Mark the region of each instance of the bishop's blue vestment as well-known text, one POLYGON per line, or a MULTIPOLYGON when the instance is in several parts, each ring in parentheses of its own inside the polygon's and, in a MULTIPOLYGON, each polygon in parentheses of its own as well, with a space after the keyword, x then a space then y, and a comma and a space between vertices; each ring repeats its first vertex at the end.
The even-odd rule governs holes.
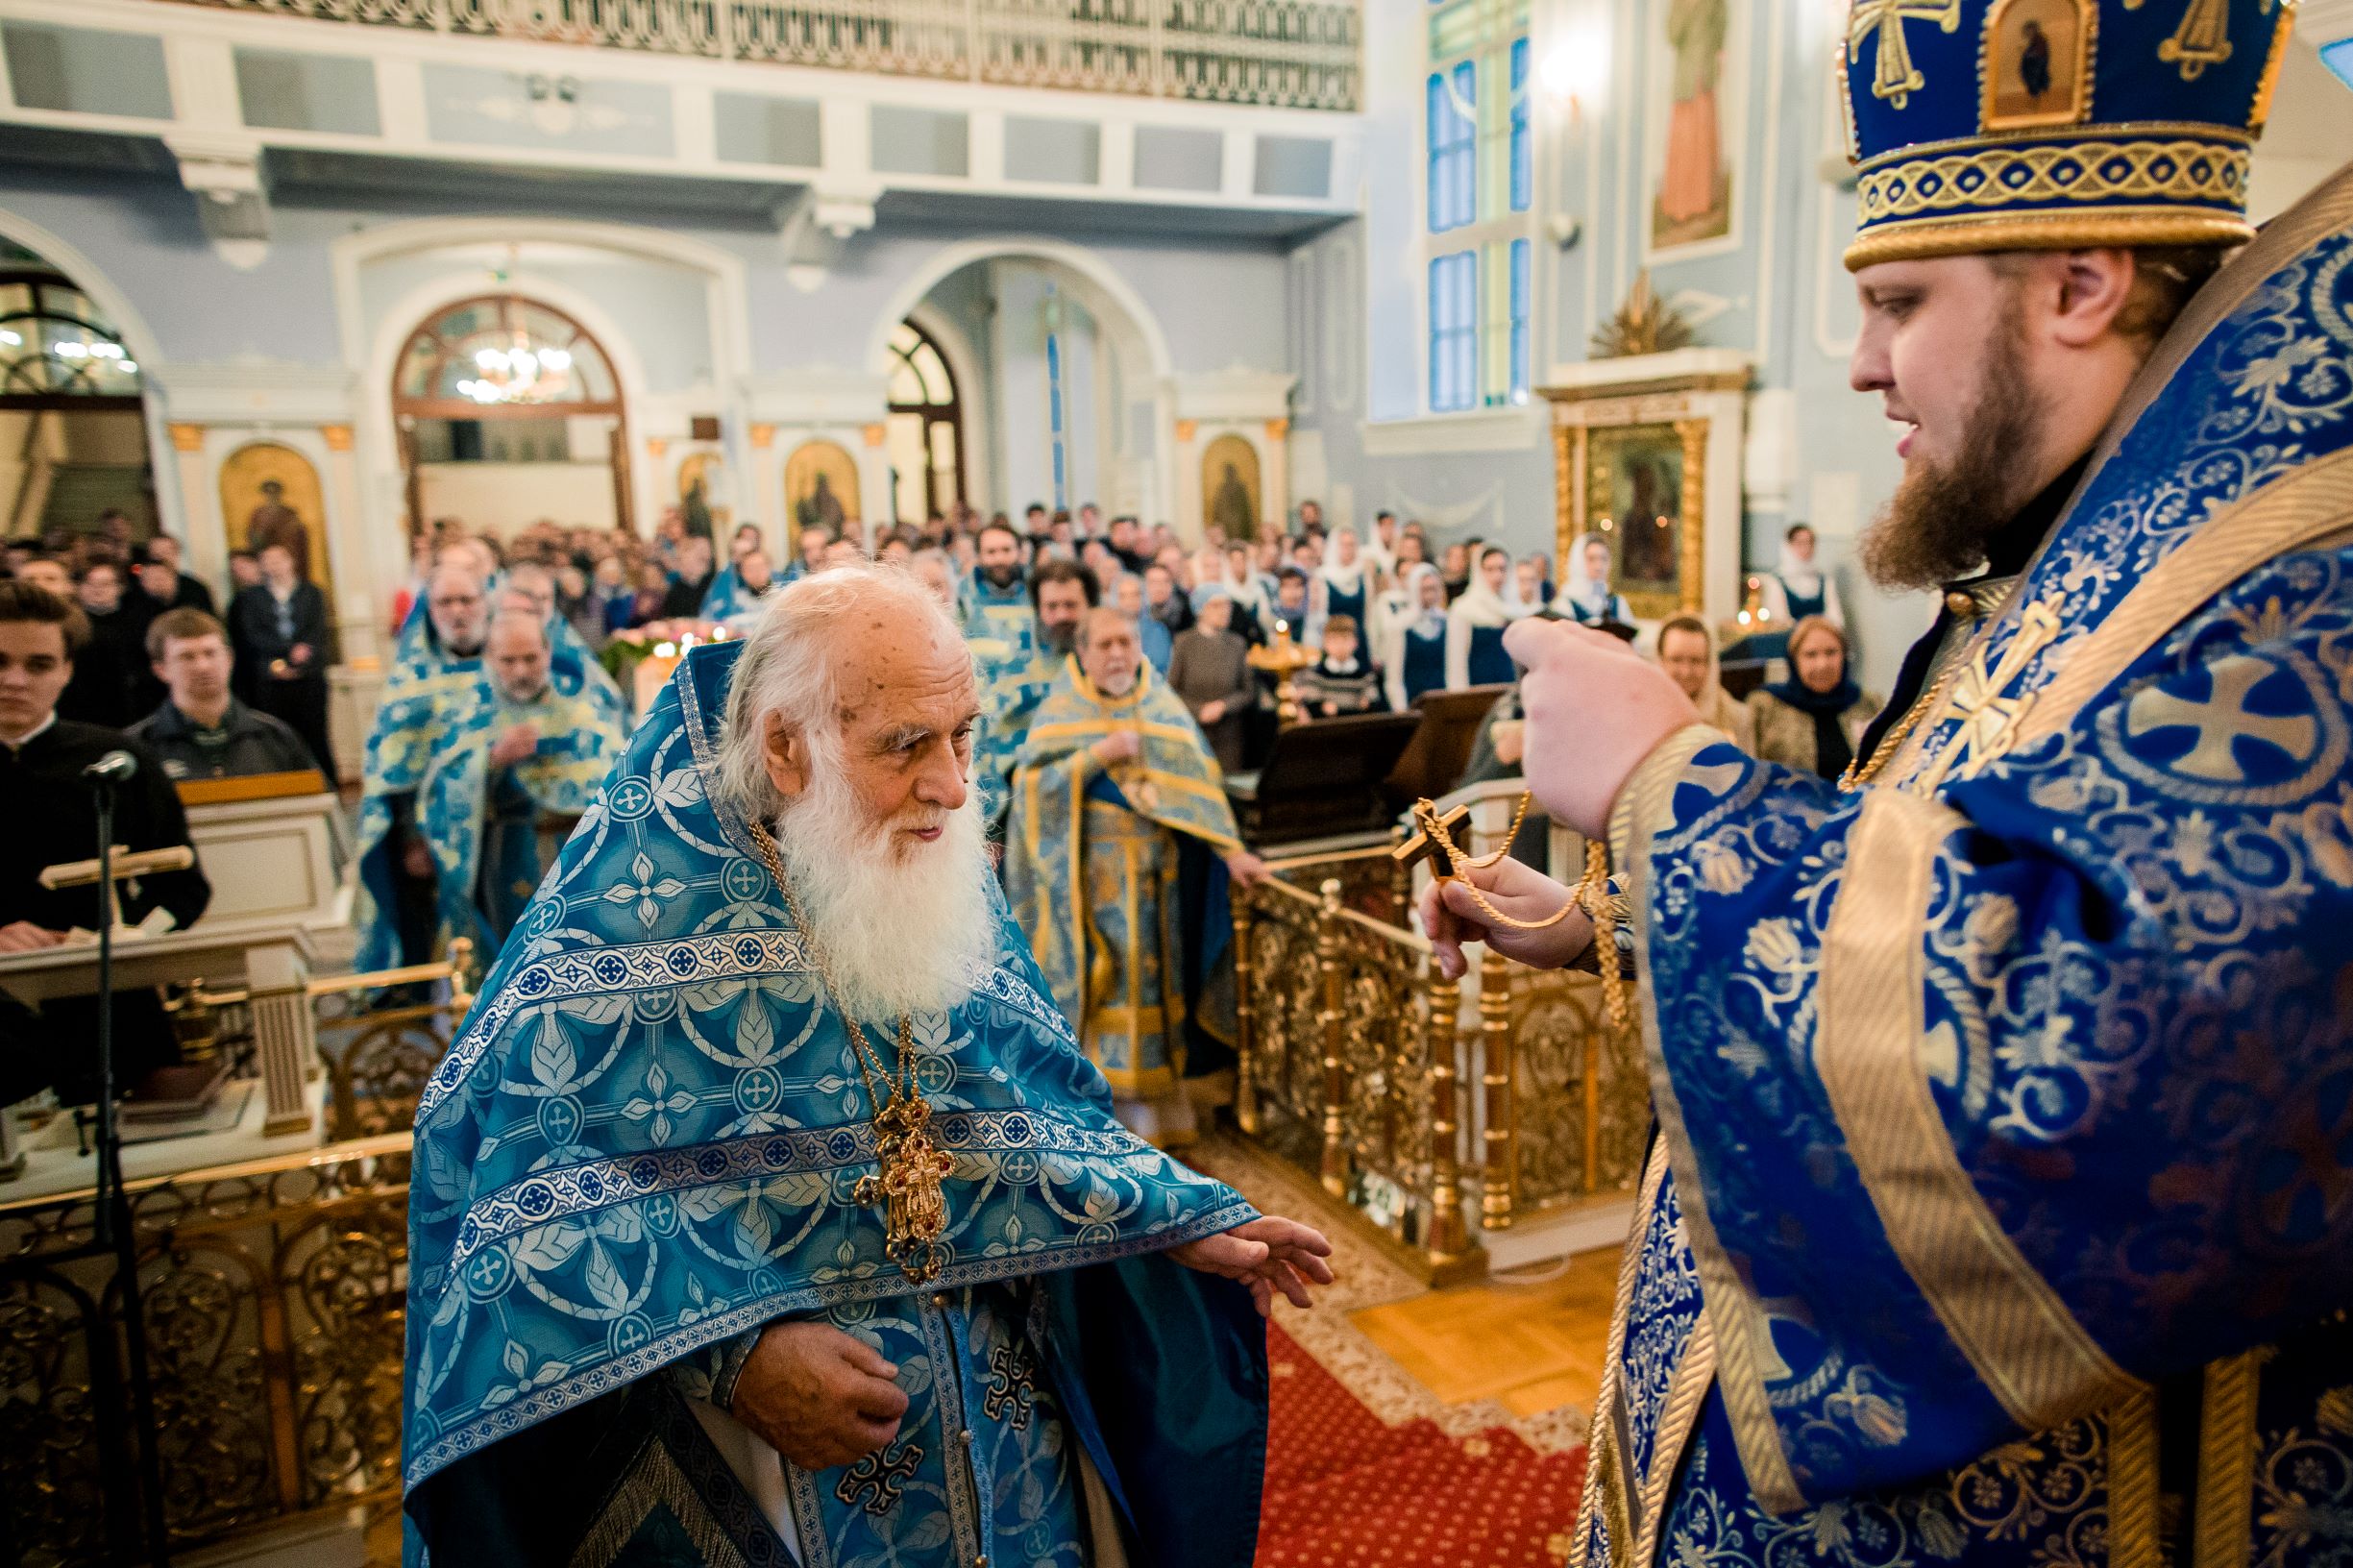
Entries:
MULTIPOLYGON (((2133 387, 2040 553, 1859 791, 1752 759, 1698 725, 1663 745, 1622 791, 1609 832, 1634 914, 1657 1134, 1624 1265, 1573 1560, 1592 1567, 1864 1568, 2293 1565, 2353 1561, 2353 168, 2275 223, 2199 292, 2133 387)), ((2123 26, 2099 51, 2145 46, 2123 26)))
MULTIPOLYGON (((1080 1567, 1116 1543, 1139 1568, 1244 1568, 1253 1556, 1264 1450, 1265 1341, 1245 1289, 1174 1265, 1164 1251, 1255 1217, 1238 1194, 1175 1164, 1121 1129, 1021 937, 993 894, 998 944, 965 1003, 912 1019, 913 1076, 949 1158, 945 1272, 919 1289, 885 1254, 884 1217, 854 1195, 876 1165, 871 1103, 839 1016, 742 820, 708 796, 737 642, 698 648, 682 662, 527 910, 419 1106, 411 1209, 404 1452, 410 1563, 967 1568, 978 1561, 1080 1567), (883 1351, 912 1403, 895 1440, 855 1464, 812 1474, 765 1454, 773 1497, 715 1445, 709 1419, 724 1378, 766 1323, 820 1318, 883 1351)), ((868 1036, 889 1048, 892 1020, 866 1018, 868 1036)))

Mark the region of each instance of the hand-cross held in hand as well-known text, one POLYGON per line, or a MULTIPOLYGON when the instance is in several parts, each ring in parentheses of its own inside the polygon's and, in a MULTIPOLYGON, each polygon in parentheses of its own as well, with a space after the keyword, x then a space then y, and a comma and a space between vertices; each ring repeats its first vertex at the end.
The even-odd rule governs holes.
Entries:
POLYGON ((1448 848, 1456 835, 1467 828, 1470 815, 1468 806, 1458 805, 1441 819, 1435 818, 1434 805, 1426 800, 1418 803, 1415 809, 1416 830, 1412 836, 1392 849, 1392 860, 1409 867, 1417 860, 1426 860, 1433 876, 1441 880, 1451 879, 1456 873, 1448 848))

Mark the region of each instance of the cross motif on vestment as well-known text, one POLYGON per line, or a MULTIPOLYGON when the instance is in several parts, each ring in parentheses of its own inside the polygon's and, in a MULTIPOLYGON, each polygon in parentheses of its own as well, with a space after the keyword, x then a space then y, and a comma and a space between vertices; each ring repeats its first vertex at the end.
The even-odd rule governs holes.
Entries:
POLYGON ((2221 659, 2211 667, 2209 698, 2194 701, 2155 687, 2143 691, 2128 702, 2124 729, 2129 739, 2170 728, 2194 728, 2197 744, 2187 753, 2163 765, 2171 772, 2221 783, 2243 783, 2246 775, 2234 751, 2241 738, 2256 739, 2278 748, 2298 764, 2311 760, 2319 735, 2316 722, 2308 715, 2265 715, 2246 711, 2245 700, 2252 689, 2276 671, 2273 665, 2259 657, 2240 656, 2221 659))
POLYGON ((922 1446, 904 1444, 867 1455, 849 1467, 835 1487, 836 1498, 846 1505, 862 1507, 868 1514, 880 1515, 889 1512, 900 1499, 905 1483, 916 1476, 924 1453, 922 1446))
POLYGON ((1924 78, 1911 60, 1902 24, 1913 19, 1936 22, 1947 33, 1956 32, 1960 18, 1960 0, 1856 0, 1849 15, 1848 62, 1857 61, 1863 39, 1875 29, 1878 41, 1872 92, 1898 110, 1905 109, 1910 92, 1925 87, 1924 78))
POLYGON ((984 1411, 991 1420, 1000 1419, 1009 1407, 1014 1411, 1008 1423, 1015 1431, 1026 1431, 1029 1427, 1036 1387, 1035 1372, 1027 1357, 1011 1344, 995 1347, 991 1356, 992 1376, 984 1396, 984 1411))
POLYGON ((1962 726, 1946 747, 1907 787, 1919 795, 1932 794, 1953 772, 1968 780, 2007 753, 2033 700, 2033 694, 2007 695, 2036 657, 2057 638, 2062 626, 2055 599, 2036 602, 2023 611, 2019 628, 1999 659, 1989 667, 1990 643, 1979 647, 1948 700, 1947 714, 1962 719, 1962 726))

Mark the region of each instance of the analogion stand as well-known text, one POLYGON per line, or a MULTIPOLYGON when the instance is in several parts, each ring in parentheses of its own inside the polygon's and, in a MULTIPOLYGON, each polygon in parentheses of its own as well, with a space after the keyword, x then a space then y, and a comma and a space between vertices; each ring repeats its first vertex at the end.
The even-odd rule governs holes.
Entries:
MULTIPOLYGON (((242 923, 233 931, 208 931, 202 922, 187 931, 156 936, 119 935, 112 959, 114 990, 135 990, 166 982, 201 981, 208 989, 243 988, 249 994, 265 1109, 261 1131, 264 1139, 316 1138, 318 1098, 309 1090, 319 1064, 308 984, 313 954, 311 928, 297 920, 275 924, 242 923)), ((54 998, 93 994, 98 989, 94 942, 0 956, 0 988, 29 1007, 54 998)))

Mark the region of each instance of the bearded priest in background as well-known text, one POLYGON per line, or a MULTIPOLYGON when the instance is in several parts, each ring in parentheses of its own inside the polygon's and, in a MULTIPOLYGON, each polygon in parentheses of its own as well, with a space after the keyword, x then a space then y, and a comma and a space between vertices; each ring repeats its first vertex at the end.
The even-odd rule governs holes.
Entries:
POLYGON ((1178 1165, 1121 1129, 997 893, 968 777, 977 692, 959 629, 913 576, 853 565, 793 584, 748 639, 699 649, 683 661, 528 909, 418 1109, 404 1434, 409 1562, 582 1565, 776 1564, 937 1568, 994 1563, 1243 1568, 1254 1553, 1265 1437, 1265 1347, 1251 1307, 1330 1279, 1323 1238, 1178 1165))
POLYGON ((1195 1098, 1216 1101, 1230 1061, 1235 1028, 1228 883, 1249 886, 1264 877, 1264 863, 1242 847, 1216 760, 1185 705, 1141 658, 1136 625, 1116 609, 1090 609, 1078 625, 1075 651, 1032 722, 1014 777, 1006 857, 1007 893, 1064 1012, 1078 1023, 1080 1040, 1112 1086, 1119 1117, 1131 1128, 1161 1146, 1182 1146, 1195 1137, 1195 1098))

